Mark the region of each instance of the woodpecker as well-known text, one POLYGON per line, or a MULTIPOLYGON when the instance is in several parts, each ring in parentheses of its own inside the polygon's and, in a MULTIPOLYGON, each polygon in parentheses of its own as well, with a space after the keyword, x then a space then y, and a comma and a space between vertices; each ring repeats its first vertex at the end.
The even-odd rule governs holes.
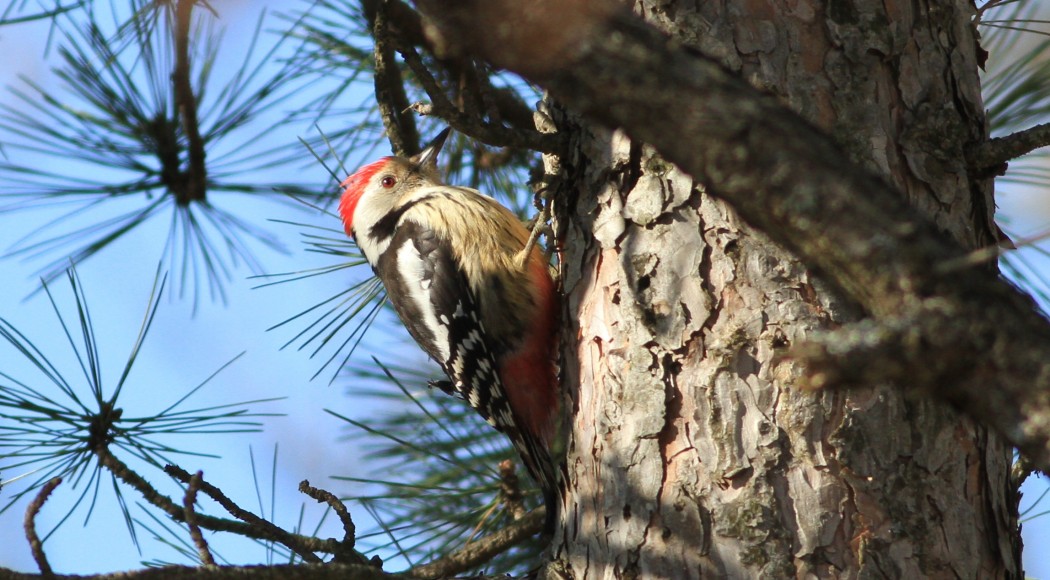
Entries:
POLYGON ((437 172, 437 156, 450 131, 446 128, 419 154, 411 158, 388 156, 358 169, 344 181, 339 210, 347 234, 352 237, 384 287, 392 305, 411 336, 442 369, 450 380, 433 383, 449 394, 463 398, 483 419, 510 438, 526 467, 542 489, 547 510, 547 526, 550 530, 555 517, 556 481, 552 450, 559 433, 559 401, 554 338, 558 300, 546 259, 535 246, 526 259, 524 252, 530 233, 510 210, 477 190, 443 184, 437 172))

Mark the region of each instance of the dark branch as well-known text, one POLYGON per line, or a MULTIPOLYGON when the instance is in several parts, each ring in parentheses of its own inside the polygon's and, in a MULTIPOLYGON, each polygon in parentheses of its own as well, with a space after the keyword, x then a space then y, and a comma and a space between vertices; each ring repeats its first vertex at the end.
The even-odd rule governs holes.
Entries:
MULTIPOLYGON (((241 509, 227 499, 227 504, 247 519, 255 518, 264 523, 257 525, 198 514, 198 524, 203 528, 211 530, 232 533, 251 538, 274 541, 286 546, 309 562, 321 562, 314 552, 333 554, 341 554, 345 549, 335 540, 321 540, 317 538, 290 533, 241 509)), ((160 509, 175 521, 185 522, 184 509, 166 496, 160 493, 144 479, 108 451, 105 446, 98 446, 95 450, 99 463, 123 482, 133 488, 150 504, 160 509)), ((176 466, 168 466, 169 473, 186 483, 192 478, 189 474, 176 466)), ((202 481, 200 490, 215 498, 209 490, 215 490, 219 496, 225 497, 208 483, 202 481)), ((361 563, 368 560, 363 556, 359 556, 361 563)))
MULTIPOLYGON (((251 537, 276 541, 288 547, 307 562, 314 563, 322 562, 311 549, 304 547, 292 534, 238 506, 217 488, 202 479, 200 485, 202 491, 218 503, 232 515, 242 522, 237 522, 204 516, 200 516, 200 526, 215 530, 211 525, 217 525, 227 528, 216 531, 233 531, 238 528, 244 529, 246 533, 240 531, 236 532, 251 537)), ((187 484, 192 480, 192 476, 180 467, 168 464, 165 468, 166 473, 187 484)))
POLYGON ((523 130, 530 130, 535 128, 533 117, 534 110, 512 89, 504 87, 492 87, 487 77, 482 77, 489 87, 486 93, 486 98, 490 99, 498 111, 501 119, 511 126, 523 130))
MULTIPOLYGON (((447 51, 471 54, 518 73, 544 87, 565 106, 654 147, 707 186, 708 192, 729 202, 743 219, 791 252, 879 322, 891 323, 902 316, 933 317, 918 329, 920 340, 880 347, 883 353, 897 351, 910 365, 897 367, 903 384, 936 394, 995 428, 1044 470, 1050 467, 1050 326, 1029 298, 985 268, 942 268, 965 259, 966 250, 941 232, 880 177, 847 161, 835 141, 766 94, 760 92, 710 58, 679 47, 612 0, 557 1, 465 0, 454 3, 418 0, 419 9, 433 22, 447 51), (929 361, 938 361, 934 372, 921 371, 929 361), (943 337, 925 334, 937 330, 951 329, 943 337), (945 326, 945 315, 953 317, 953 326, 945 326)), ((867 357, 865 369, 875 372, 883 357, 867 357)))
MULTIPOLYGON (((368 22, 374 22, 381 6, 385 7, 387 29, 389 34, 396 39, 400 45, 420 48, 431 54, 435 54, 435 47, 425 36, 420 14, 400 0, 361 0, 363 14, 368 22)), ((532 108, 522 100, 514 90, 504 87, 493 87, 489 75, 476 70, 478 88, 487 105, 493 107, 498 114, 496 121, 502 120, 512 127, 521 130, 531 130, 534 126, 532 122, 532 108)), ((436 62, 454 78, 460 76, 462 71, 475 68, 472 59, 452 58, 438 58, 436 62)))
POLYGON ((418 12, 400 0, 361 0, 362 12, 368 22, 375 22, 378 12, 383 8, 385 12, 389 29, 394 34, 402 41, 414 46, 424 46, 429 50, 430 46, 423 31, 422 21, 418 12))
POLYGON ((186 490, 183 503, 185 520, 188 527, 191 538, 197 550, 202 563, 207 566, 215 566, 216 564, 205 539, 197 522, 196 513, 194 507, 198 490, 202 482, 202 471, 197 471, 190 480, 186 490))
MULTIPOLYGON (((230 499, 219 489, 206 481, 202 480, 199 489, 214 500, 228 512, 247 526, 251 533, 237 532, 250 537, 273 540, 286 546, 308 562, 316 563, 321 561, 313 552, 321 551, 335 555, 342 560, 365 564, 368 560, 364 556, 347 549, 340 543, 333 540, 325 540, 294 534, 242 508, 230 499)), ((178 466, 168 465, 164 467, 166 473, 185 483, 191 480, 190 474, 178 466)), ((211 529, 205 516, 201 516, 201 526, 211 529)), ((217 520, 222 523, 229 520, 217 520)))
POLYGON ((187 140, 188 154, 188 166, 186 170, 186 179, 176 193, 177 202, 181 205, 187 205, 193 201, 202 201, 206 199, 206 185, 207 177, 204 142, 200 132, 197 110, 197 98, 192 88, 189 51, 192 10, 197 0, 178 0, 175 10, 176 14, 175 41, 176 62, 172 75, 172 82, 175 101, 187 140))
POLYGON ((1003 174, 999 169, 1005 170, 1005 163, 1043 147, 1050 146, 1050 123, 1046 123, 1002 137, 990 139, 971 149, 968 153, 968 162, 972 169, 978 172, 987 172, 992 169, 995 174, 1003 174))
MULTIPOLYGON (((298 487, 299 491, 314 499, 320 503, 326 503, 337 515, 341 523, 344 530, 344 536, 342 543, 350 553, 355 554, 354 550, 356 541, 356 527, 345 505, 333 494, 325 490, 317 488, 311 486, 307 480, 303 480, 298 487)), ((339 561, 340 555, 336 554, 336 561, 339 561)))
POLYGON ((484 564, 497 555, 541 531, 545 518, 545 508, 541 506, 499 531, 467 545, 451 554, 429 563, 411 568, 404 574, 415 578, 432 579, 450 577, 484 564))
MULTIPOLYGON (((198 524, 202 527, 215 531, 223 531, 258 539, 272 540, 287 546, 309 562, 320 562, 320 558, 311 552, 320 550, 312 550, 302 546, 317 539, 304 537, 297 537, 267 522, 268 525, 255 525, 203 515, 199 515, 198 524)), ((146 501, 164 511, 168 516, 177 521, 185 522, 185 514, 183 509, 169 498, 161 494, 139 475, 109 452, 106 447, 97 447, 96 452, 100 464, 122 481, 138 491, 146 501)), ((177 477, 184 483, 188 484, 191 479, 191 475, 178 467, 168 465, 166 470, 169 474, 177 477)), ((213 487, 202 481, 201 486, 203 491, 214 498, 209 491, 213 487)), ((249 519, 255 514, 249 514, 244 519, 249 519)))
POLYGON ((395 53, 388 30, 387 11, 388 2, 378 2, 374 15, 372 32, 374 39, 374 84, 377 103, 393 151, 396 155, 406 157, 414 155, 420 151, 420 140, 414 117, 409 108, 409 103, 404 87, 402 74, 395 60, 395 53))
POLYGON ((54 574, 44 551, 42 543, 36 531, 35 518, 54 489, 62 482, 62 478, 56 477, 44 484, 37 495, 27 508, 24 518, 24 531, 30 547, 32 555, 42 575, 46 577, 54 574))
POLYGON ((416 51, 411 47, 401 46, 399 50, 410 68, 432 100, 432 113, 447 122, 457 131, 475 138, 491 146, 502 146, 528 149, 549 153, 558 153, 563 147, 562 141, 557 135, 540 133, 534 130, 527 131, 507 128, 499 125, 484 122, 480 119, 462 112, 451 103, 438 82, 429 72, 416 51))

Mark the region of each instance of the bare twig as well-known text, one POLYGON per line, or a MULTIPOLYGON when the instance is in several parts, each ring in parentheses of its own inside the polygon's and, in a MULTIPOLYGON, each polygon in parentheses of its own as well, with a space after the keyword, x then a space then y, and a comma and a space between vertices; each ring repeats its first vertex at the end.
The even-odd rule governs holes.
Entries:
MULTIPOLYGON (((308 562, 319 562, 322 560, 314 554, 316 538, 310 538, 311 542, 304 544, 293 534, 241 507, 231 500, 219 489, 206 481, 202 480, 200 484, 200 490, 218 503, 229 513, 246 524, 253 532, 250 536, 276 541, 286 546, 308 562)), ((168 464, 165 468, 165 472, 179 480, 188 483, 192 477, 189 473, 177 466, 168 464)), ((340 546, 337 551, 343 552, 340 546)), ((327 549, 328 553, 335 553, 327 549)))
POLYGON ((550 210, 550 201, 544 203, 540 212, 536 217, 528 239, 525 246, 522 251, 519 258, 519 267, 524 268, 528 262, 530 256, 540 234, 546 226, 550 210))
MULTIPOLYGON (((425 36, 420 15, 410 6, 399 0, 361 0, 364 17, 370 22, 374 22, 381 5, 385 13, 386 27, 400 45, 418 47, 435 56, 438 63, 453 76, 467 66, 474 66, 471 59, 450 58, 446 55, 440 57, 436 48, 425 36)), ((498 111, 497 115, 491 117, 495 122, 503 121, 515 128, 525 130, 532 129, 531 119, 532 109, 511 89, 504 87, 497 88, 493 86, 488 75, 479 71, 476 78, 482 99, 486 105, 498 111)))
POLYGON ((395 54, 388 28, 388 1, 380 0, 376 4, 372 30, 374 41, 374 83, 376 98, 382 120, 394 153, 400 156, 411 156, 419 151, 419 136, 414 117, 408 112, 409 106, 401 72, 395 60, 395 54))
POLYGON ((1002 137, 987 140, 968 151, 968 161, 971 167, 978 171, 992 171, 997 174, 1005 173, 1005 163, 1011 160, 1027 154, 1039 148, 1050 146, 1050 123, 1045 123, 1002 137))
POLYGON ((185 519, 192 540, 198 551, 202 563, 207 566, 215 566, 216 564, 205 539, 197 522, 196 514, 194 508, 196 501, 197 492, 202 482, 202 472, 198 471, 190 478, 183 501, 185 519))
POLYGON ((36 531, 35 518, 52 492, 62 481, 62 477, 55 477, 44 484, 35 498, 27 508, 24 519, 24 530, 34 559, 43 576, 48 577, 54 574, 48 561, 41 541, 36 531))
MULTIPOLYGON (((274 541, 286 546, 299 555, 307 562, 319 563, 321 559, 313 552, 332 554, 339 554, 345 551, 344 547, 333 539, 325 540, 288 532, 241 509, 227 499, 226 501, 241 513, 263 521, 266 525, 254 525, 244 522, 197 514, 198 524, 203 529, 232 533, 251 538, 274 541)), ((184 509, 168 497, 160 493, 144 479, 108 451, 105 445, 95 448, 95 453, 101 466, 107 469, 123 482, 137 491, 147 502, 163 511, 175 521, 185 522, 184 509)), ((168 465, 165 471, 186 483, 190 480, 191 476, 179 467, 168 465)), ((216 488, 202 481, 201 490, 214 498, 208 491, 216 488)), ((360 561, 367 562, 365 556, 360 556, 360 561)))
MULTIPOLYGON (((342 543, 351 551, 355 548, 356 536, 356 527, 345 505, 332 493, 322 489, 312 487, 307 480, 303 480, 300 484, 298 488, 300 492, 305 494, 320 503, 327 503, 337 515, 344 529, 344 536, 342 543)), ((339 561, 340 555, 336 554, 336 561, 339 561)))
POLYGON ((528 149, 549 153, 558 153, 564 147, 561 138, 555 134, 543 134, 533 130, 512 129, 483 121, 459 110, 450 102, 439 84, 426 67, 417 52, 411 46, 399 46, 398 50, 431 99, 434 114, 449 123, 453 128, 462 133, 473 137, 493 146, 505 146, 528 149))
POLYGON ((540 507, 495 533, 485 537, 433 562, 413 567, 406 572, 407 577, 431 579, 452 576, 475 567, 490 560, 496 555, 505 551, 542 530, 546 514, 544 507, 540 507))
POLYGON ((197 111, 197 100, 192 87, 189 54, 189 39, 193 8, 197 0, 178 0, 175 11, 176 15, 176 24, 174 32, 176 62, 172 75, 172 83, 175 101, 187 140, 188 154, 188 164, 185 180, 179 184, 175 192, 177 201, 181 205, 187 205, 193 201, 203 201, 206 197, 206 182, 207 178, 204 143, 200 132, 197 111))

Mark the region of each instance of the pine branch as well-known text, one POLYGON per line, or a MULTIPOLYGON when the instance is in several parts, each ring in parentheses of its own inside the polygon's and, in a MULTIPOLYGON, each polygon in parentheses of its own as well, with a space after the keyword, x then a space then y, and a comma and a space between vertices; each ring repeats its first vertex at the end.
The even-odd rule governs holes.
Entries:
POLYGON ((398 49, 407 64, 432 100, 430 111, 436 116, 446 121, 456 130, 492 146, 503 146, 527 149, 548 153, 558 153, 564 147, 561 138, 555 134, 546 134, 533 130, 522 130, 512 129, 484 121, 461 111, 448 99, 440 85, 427 68, 413 47, 400 45, 398 49))
POLYGON ((203 472, 197 471, 192 477, 185 492, 183 504, 184 510, 184 516, 192 541, 197 549, 200 560, 205 566, 217 566, 212 554, 197 522, 197 515, 195 509, 196 497, 202 482, 203 472))
MULTIPOLYGON (((224 496, 221 491, 206 482, 201 481, 201 490, 220 503, 224 508, 243 521, 236 521, 204 515, 197 515, 197 523, 201 528, 232 533, 246 537, 277 542, 289 548, 308 562, 317 563, 322 561, 313 552, 335 554, 345 552, 342 545, 334 540, 323 540, 288 532, 240 507, 224 496)), ((136 490, 150 504, 160 509, 175 521, 186 522, 185 510, 170 498, 157 491, 152 485, 109 452, 105 446, 98 446, 95 451, 99 463, 122 481, 136 490)), ((166 472, 188 483, 192 476, 180 468, 168 465, 166 472)), ((364 556, 359 556, 359 562, 368 561, 364 556)))
POLYGON ((999 175, 1005 170, 1005 163, 1043 147, 1050 146, 1050 123, 1045 123, 1002 137, 990 139, 971 149, 967 156, 970 165, 976 172, 986 172, 990 170, 999 175))
MULTIPOLYGON (((242 508, 226 496, 220 489, 205 481, 200 480, 200 490, 218 503, 231 514, 247 526, 249 533, 236 532, 249 537, 275 541, 289 548, 309 563, 317 563, 322 561, 313 553, 318 551, 338 555, 341 561, 369 562, 364 556, 353 552, 352 547, 348 550, 345 545, 330 539, 326 540, 294 534, 242 508)), ((190 484, 194 476, 177 466, 169 465, 165 467, 165 472, 186 484, 190 484)), ((229 521, 200 516, 200 526, 213 529, 210 524, 215 523, 227 526, 229 521)))
POLYGON ((411 156, 419 151, 420 138, 404 87, 402 74, 395 60, 395 53, 388 29, 387 2, 379 2, 375 12, 372 30, 374 41, 374 82, 376 99, 387 135, 395 154, 401 156, 411 156))
POLYGON ((56 477, 49 481, 42 487, 37 495, 27 508, 24 520, 24 530, 34 559, 43 576, 49 576, 53 574, 52 569, 44 552, 42 543, 36 531, 36 517, 46 501, 57 486, 62 482, 62 478, 56 477))
POLYGON ((188 141, 188 167, 186 173, 186 179, 175 192, 178 205, 185 206, 194 201, 205 201, 207 174, 205 163, 205 149, 199 126, 197 111, 197 100, 193 90, 190 74, 189 52, 191 16, 196 0, 178 0, 176 8, 176 25, 174 30, 176 55, 176 61, 172 76, 173 90, 183 129, 188 141))
MULTIPOLYGON (((346 506, 331 492, 311 486, 307 480, 303 480, 299 486, 299 491, 321 503, 327 504, 337 515, 344 529, 344 537, 342 542, 353 555, 357 557, 357 553, 353 551, 356 541, 356 527, 346 506)), ((341 562, 344 554, 335 554, 335 562, 341 562)), ((370 563, 378 563, 375 556, 370 563)))
MULTIPOLYGON (((470 60, 439 55, 435 60, 454 77, 470 68, 481 97, 487 106, 498 113, 498 118, 518 130, 529 131, 534 128, 532 117, 533 109, 511 88, 494 86, 489 75, 476 70, 475 63, 470 60)), ((386 24, 392 36, 396 37, 403 46, 419 47, 431 54, 438 54, 439 50, 424 35, 421 16, 412 8, 399 0, 362 0, 363 13, 370 22, 375 20, 381 6, 386 13, 386 24)))
POLYGON ((483 565, 497 555, 536 534, 542 530, 546 514, 545 508, 541 506, 531 511, 522 518, 493 534, 471 543, 448 555, 432 562, 411 568, 406 574, 415 578, 432 579, 448 577, 483 565))

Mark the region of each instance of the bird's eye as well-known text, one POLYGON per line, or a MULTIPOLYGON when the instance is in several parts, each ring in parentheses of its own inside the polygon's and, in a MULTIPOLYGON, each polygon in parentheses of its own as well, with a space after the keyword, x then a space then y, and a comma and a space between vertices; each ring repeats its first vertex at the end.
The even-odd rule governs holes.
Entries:
POLYGON ((397 182, 396 178, 388 175, 383 177, 380 182, 382 187, 387 188, 391 188, 395 186, 397 182))

